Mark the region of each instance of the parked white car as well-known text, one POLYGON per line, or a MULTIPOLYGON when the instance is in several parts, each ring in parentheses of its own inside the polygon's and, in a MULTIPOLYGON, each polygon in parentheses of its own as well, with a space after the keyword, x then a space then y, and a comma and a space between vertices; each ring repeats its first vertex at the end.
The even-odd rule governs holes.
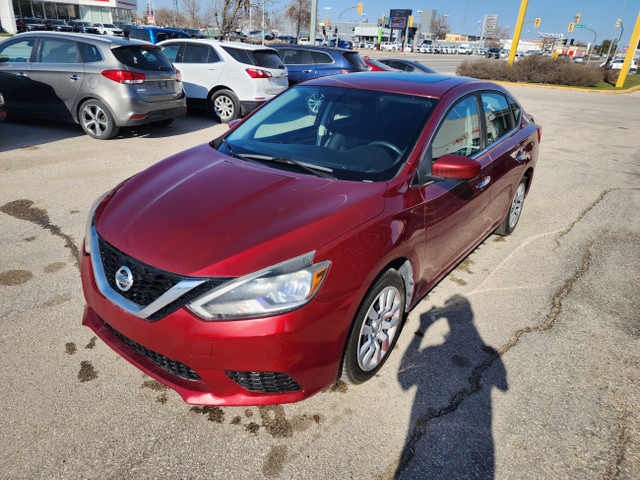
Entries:
POLYGON ((93 25, 99 30, 100 34, 105 35, 117 36, 121 37, 124 36, 123 30, 113 24, 107 23, 94 23, 93 25))
MULTIPOLYGON (((621 59, 615 59, 611 61, 608 68, 611 69, 617 70, 621 70, 624 62, 624 59, 619 58, 621 59)), ((630 64, 629 71, 629 72, 636 71, 637 71, 638 67, 636 60, 632 59, 630 64)), ((607 63, 606 62, 602 64, 600 65, 603 66, 607 63)))
POLYGON ((173 39, 158 43, 167 57, 181 73, 183 85, 188 101, 202 103, 224 124, 248 113, 288 88, 288 72, 275 49, 258 45, 203 39, 173 39))

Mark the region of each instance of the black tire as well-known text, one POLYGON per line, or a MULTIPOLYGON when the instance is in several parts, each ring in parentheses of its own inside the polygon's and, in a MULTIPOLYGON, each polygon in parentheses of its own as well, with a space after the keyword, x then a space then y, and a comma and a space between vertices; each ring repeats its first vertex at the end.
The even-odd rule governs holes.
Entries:
POLYGON ((501 236, 506 236, 512 233, 518 223, 522 210, 526 192, 526 179, 522 178, 517 188, 508 211, 500 226, 493 232, 501 236))
POLYGON ((372 378, 385 363, 394 347, 401 330, 405 316, 405 286, 402 278, 396 270, 390 268, 376 282, 367 294, 356 315, 344 354, 342 365, 341 378, 346 382, 352 384, 360 384, 372 378))
POLYGON ((166 127, 172 125, 175 120, 175 118, 170 118, 168 119, 160 120, 151 122, 152 125, 162 127, 166 127))
POLYGON ((210 101, 210 107, 214 114, 219 120, 222 123, 228 123, 240 116, 240 108, 238 99, 232 91, 225 89, 218 91, 211 96, 210 101))
POLYGON ((110 112, 100 101, 93 99, 89 99, 80 106, 78 117, 79 122, 85 132, 92 137, 97 139, 104 140, 114 137, 119 132, 119 127, 115 125, 115 122, 110 112))

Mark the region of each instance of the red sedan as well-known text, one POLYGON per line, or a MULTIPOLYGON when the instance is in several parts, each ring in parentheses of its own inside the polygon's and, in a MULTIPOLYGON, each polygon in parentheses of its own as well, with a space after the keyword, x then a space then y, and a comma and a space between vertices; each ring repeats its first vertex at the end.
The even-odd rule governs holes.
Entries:
POLYGON ((224 136, 169 158, 128 179, 97 200, 90 213, 81 264, 83 286, 87 304, 83 322, 119 354, 145 372, 178 392, 187 403, 214 405, 258 405, 299 401, 321 390, 339 378, 354 384, 368 380, 380 370, 393 348, 406 315, 441 278, 490 234, 509 235, 517 224, 533 178, 539 148, 540 128, 504 88, 487 82, 447 76, 374 72, 318 78, 287 90, 243 120, 235 122, 224 136))

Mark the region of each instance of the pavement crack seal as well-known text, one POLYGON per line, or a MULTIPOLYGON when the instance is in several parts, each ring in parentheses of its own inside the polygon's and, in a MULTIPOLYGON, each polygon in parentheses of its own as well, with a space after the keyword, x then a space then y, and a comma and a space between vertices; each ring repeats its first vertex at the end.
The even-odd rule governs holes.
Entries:
POLYGON ((33 207, 33 202, 30 200, 23 199, 10 202, 0 207, 0 211, 15 218, 31 222, 49 231, 55 236, 62 238, 65 242, 65 247, 70 250, 75 261, 75 265, 79 268, 79 263, 80 253, 79 249, 75 244, 72 237, 62 232, 60 227, 52 224, 46 210, 33 207))
POLYGON ((623 405, 619 408, 616 435, 614 446, 615 459, 611 464, 607 466, 602 478, 606 480, 613 480, 620 477, 620 468, 625 458, 625 452, 631 439, 630 435, 627 429, 627 424, 629 413, 629 408, 627 405, 623 405))
MULTIPOLYGON (((557 243, 563 237, 569 233, 582 219, 589 212, 604 199, 606 195, 610 193, 622 189, 620 188, 611 188, 602 192, 597 199, 593 202, 581 212, 575 220, 565 229, 558 233, 555 239, 557 243)), ((631 190, 636 190, 636 188, 632 188, 631 190)))
POLYGON ((465 400, 481 390, 482 375, 500 358, 516 345, 524 334, 545 331, 552 329, 558 316, 562 310, 562 302, 567 297, 576 281, 580 279, 589 269, 591 258, 590 248, 596 240, 592 240, 585 248, 580 267, 562 286, 554 295, 549 312, 542 324, 534 327, 527 327, 517 330, 509 341, 497 351, 487 346, 485 352, 489 354, 485 360, 473 369, 468 379, 468 386, 454 394, 451 398, 448 405, 438 410, 430 408, 427 412, 416 420, 410 439, 404 447, 396 472, 396 479, 409 464, 415 455, 415 448, 432 421, 455 412, 465 400))

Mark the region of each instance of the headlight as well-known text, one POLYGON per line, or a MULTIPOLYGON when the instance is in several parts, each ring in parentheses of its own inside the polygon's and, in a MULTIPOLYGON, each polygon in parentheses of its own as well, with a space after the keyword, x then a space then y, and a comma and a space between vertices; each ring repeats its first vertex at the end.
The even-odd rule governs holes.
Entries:
POLYGON ((111 190, 106 192, 97 198, 92 205, 90 209, 89 214, 87 221, 85 233, 84 244, 84 249, 86 253, 91 254, 91 232, 94 221, 94 218, 96 210, 101 203, 113 190, 111 190))
POLYGON ((189 309, 204 320, 223 320, 243 318, 254 318, 277 315, 296 309, 306 304, 316 295, 326 276, 330 265, 329 261, 313 264, 314 251, 229 282, 206 293, 188 305, 189 309))

